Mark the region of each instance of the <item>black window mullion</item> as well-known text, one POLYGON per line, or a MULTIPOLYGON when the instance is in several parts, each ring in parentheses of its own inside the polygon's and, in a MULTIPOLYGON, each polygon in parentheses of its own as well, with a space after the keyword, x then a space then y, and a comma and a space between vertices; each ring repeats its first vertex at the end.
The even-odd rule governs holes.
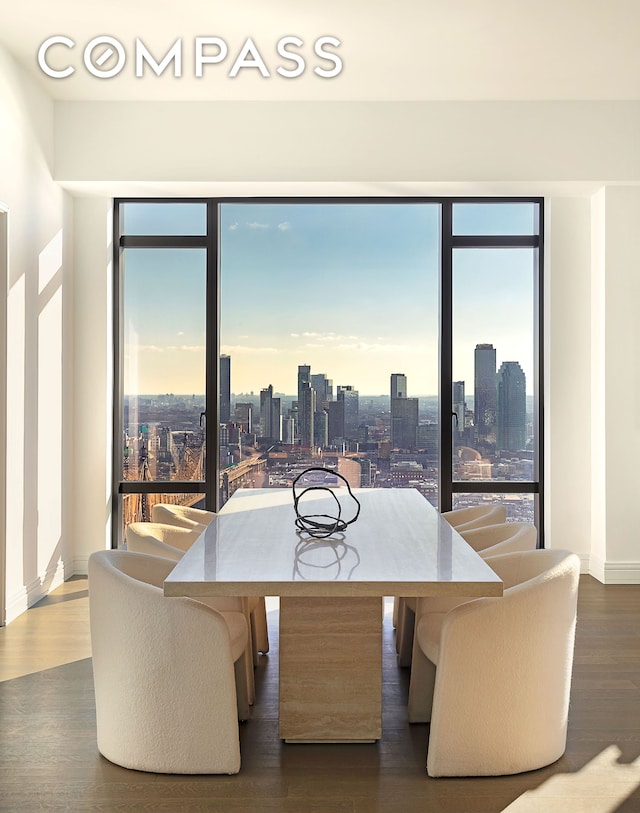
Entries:
POLYGON ((439 496, 438 503, 440 511, 449 511, 452 506, 452 469, 453 439, 452 368, 453 328, 452 275, 453 253, 452 232, 453 212, 451 202, 443 202, 441 212, 441 246, 440 343, 439 423, 440 427, 439 462, 439 496))
POLYGON ((111 536, 111 547, 116 549, 119 543, 120 529, 122 525, 122 500, 117 497, 122 477, 123 463, 122 433, 123 421, 123 373, 121 360, 122 340, 122 286, 121 282, 122 272, 121 262, 122 250, 119 240, 121 228, 121 215, 119 202, 115 200, 113 206, 112 235, 113 263, 112 286, 112 303, 113 357, 112 361, 113 383, 112 424, 113 428, 112 447, 112 465, 111 536))
POLYGON ((219 284, 219 246, 218 235, 220 207, 218 201, 208 200, 207 205, 206 332, 206 363, 205 383, 206 437, 205 477, 206 487, 206 506, 209 510, 218 511, 220 507, 219 466, 219 326, 220 305, 219 284))
POLYGON ((451 237, 453 248, 537 248, 539 244, 539 239, 538 235, 481 235, 476 236, 466 235, 455 235, 451 237))
POLYGON ((180 235, 122 235, 120 238, 120 248, 127 248, 207 248, 208 242, 207 236, 203 235, 188 236, 180 235))
POLYGON ((179 481, 175 480, 161 481, 157 480, 151 481, 134 481, 124 480, 119 483, 117 491, 121 494, 143 494, 158 493, 160 490, 168 493, 205 493, 205 481, 198 480, 188 481, 179 481))

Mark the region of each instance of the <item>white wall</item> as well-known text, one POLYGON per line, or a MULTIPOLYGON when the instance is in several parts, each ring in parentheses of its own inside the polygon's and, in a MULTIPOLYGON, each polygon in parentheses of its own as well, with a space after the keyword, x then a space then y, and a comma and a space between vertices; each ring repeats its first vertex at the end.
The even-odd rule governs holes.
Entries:
MULTIPOLYGON (((604 469, 606 510, 605 523, 606 555, 602 577, 607 582, 624 582, 638 578, 638 563, 640 547, 640 480, 638 468, 640 457, 640 413, 637 408, 640 396, 640 244, 640 189, 636 187, 607 187, 605 191, 604 222, 604 280, 601 286, 603 291, 604 337, 604 378, 603 382, 604 418, 599 427, 604 437, 603 458, 597 457, 593 464, 604 469)), ((603 496, 596 492, 593 496, 594 502, 603 496)))
POLYGON ((62 181, 286 182, 313 182, 460 182, 471 192, 478 183, 623 182, 640 181, 640 153, 637 136, 640 131, 640 102, 266 102, 166 103, 150 102, 59 102, 56 107, 56 178, 62 181))
POLYGON ((73 567, 76 572, 86 573, 88 556, 91 552, 111 546, 111 491, 113 362, 112 337, 112 199, 94 197, 75 199, 74 247, 75 289, 74 327, 78 339, 73 346, 73 362, 75 378, 74 399, 74 434, 76 439, 72 451, 73 466, 74 524, 73 567))
POLYGON ((68 362, 72 343, 71 200, 52 179, 50 169, 53 158, 53 103, 35 88, 7 54, 0 49, 0 200, 8 212, 9 267, 2 307, 6 310, 6 356, 1 364, 6 376, 6 471, 3 478, 6 506, 6 594, 8 622, 73 571, 64 564, 69 561, 71 545, 69 505, 72 497, 69 485, 70 467, 66 450, 72 446, 72 367, 68 362))
POLYGON ((550 546, 568 548, 579 554, 585 570, 589 567, 591 539, 591 513, 589 509, 589 495, 591 491, 591 372, 589 338, 590 334, 590 243, 591 211, 589 197, 554 197, 546 200, 545 261, 544 297, 545 301, 544 418, 545 434, 545 542, 550 546))

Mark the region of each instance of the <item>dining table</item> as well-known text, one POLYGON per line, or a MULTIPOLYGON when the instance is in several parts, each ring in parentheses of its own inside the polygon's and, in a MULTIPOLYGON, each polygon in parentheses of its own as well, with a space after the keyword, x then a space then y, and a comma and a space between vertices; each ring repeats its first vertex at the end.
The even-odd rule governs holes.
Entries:
POLYGON ((291 488, 238 488, 176 565, 163 584, 165 597, 279 596, 279 737, 288 742, 374 742, 382 737, 382 643, 384 596, 462 596, 471 598, 503 595, 503 582, 416 488, 310 489, 295 506, 291 488), (340 515, 340 529, 317 537, 300 527, 297 516, 317 518, 310 523, 329 524, 340 515))

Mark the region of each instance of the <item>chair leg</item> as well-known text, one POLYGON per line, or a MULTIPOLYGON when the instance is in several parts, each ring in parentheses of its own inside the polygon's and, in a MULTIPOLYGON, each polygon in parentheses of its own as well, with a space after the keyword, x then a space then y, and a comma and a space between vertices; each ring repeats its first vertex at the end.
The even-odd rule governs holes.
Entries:
POLYGON ((423 653, 416 639, 414 640, 411 667, 411 671, 408 702, 408 718, 410 723, 417 723, 430 722, 433 702, 433 696, 435 685, 436 667, 423 653))
POLYGON ((394 597, 393 610, 392 620, 393 628, 397 630, 399 610, 399 605, 401 598, 396 596, 394 597))

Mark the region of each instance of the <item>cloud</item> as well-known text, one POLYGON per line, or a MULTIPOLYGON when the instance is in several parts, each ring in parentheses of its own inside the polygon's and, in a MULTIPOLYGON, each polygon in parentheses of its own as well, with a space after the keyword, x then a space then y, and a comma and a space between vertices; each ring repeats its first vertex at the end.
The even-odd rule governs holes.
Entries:
POLYGON ((182 345, 178 346, 174 345, 161 346, 155 345, 134 345, 129 348, 129 352, 139 353, 142 352, 151 352, 155 353, 172 352, 205 353, 205 345, 188 346, 190 345, 182 345))
POLYGON ((270 228, 269 224, 268 224, 255 221, 246 223, 249 229, 256 230, 266 230, 270 228))
POLYGON ((391 353, 408 355, 417 353, 416 351, 422 352, 422 348, 406 345, 371 343, 360 340, 355 342, 339 344, 335 348, 336 350, 353 351, 372 353, 391 353))
POLYGON ((221 348, 221 353, 232 356, 262 354, 260 355, 277 354, 279 350, 273 347, 240 345, 223 345, 221 348))
POLYGON ((342 335, 331 332, 323 333, 312 331, 307 331, 300 333, 290 333, 290 338, 307 338, 314 339, 321 343, 327 344, 347 341, 354 342, 359 341, 359 337, 352 335, 342 335))
POLYGON ((286 221, 285 221, 278 224, 277 227, 280 231, 288 231, 292 229, 292 224, 286 221))
POLYGON ((235 231, 239 229, 239 224, 237 221, 229 225, 228 230, 231 231, 235 231))

